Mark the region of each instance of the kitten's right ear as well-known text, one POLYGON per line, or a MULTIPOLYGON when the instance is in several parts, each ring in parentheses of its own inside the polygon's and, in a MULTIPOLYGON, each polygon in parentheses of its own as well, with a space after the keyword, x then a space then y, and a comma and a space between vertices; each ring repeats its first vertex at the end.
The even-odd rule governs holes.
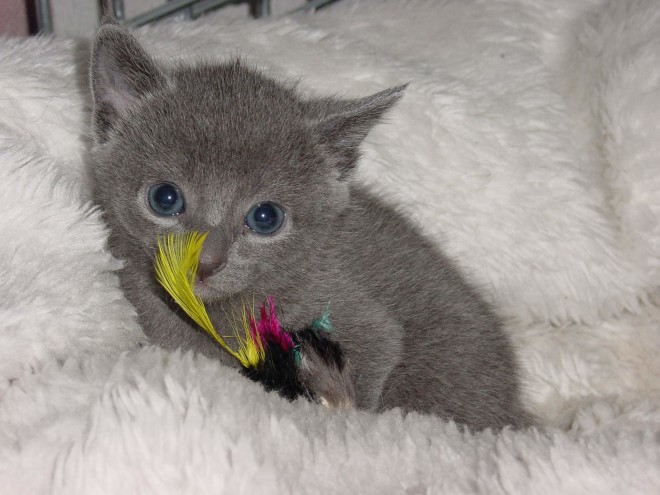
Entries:
POLYGON ((131 34, 111 20, 106 20, 96 35, 91 58, 91 86, 94 102, 93 120, 96 142, 107 142, 109 134, 119 119, 123 117, 137 101, 167 84, 165 77, 151 58, 131 34))

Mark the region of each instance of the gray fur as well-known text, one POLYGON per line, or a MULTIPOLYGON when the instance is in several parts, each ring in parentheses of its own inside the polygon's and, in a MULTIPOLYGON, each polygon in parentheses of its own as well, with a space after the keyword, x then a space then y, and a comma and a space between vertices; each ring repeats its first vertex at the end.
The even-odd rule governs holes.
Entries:
POLYGON ((358 161, 360 142, 388 109, 402 97, 403 85, 359 100, 304 98, 290 85, 270 79, 241 61, 164 69, 158 67, 132 36, 117 26, 105 24, 98 33, 93 50, 91 79, 95 102, 94 125, 96 140, 92 150, 94 195, 111 230, 110 249, 127 263, 121 274, 123 289, 136 308, 148 338, 166 348, 190 348, 233 365, 228 356, 169 302, 155 280, 152 265, 158 235, 188 230, 211 231, 201 256, 226 260, 225 265, 204 281, 208 287, 201 294, 217 327, 222 328, 245 299, 260 301, 273 294, 285 326, 296 329, 310 324, 329 306, 335 337, 349 360, 357 407, 377 411, 396 407, 450 417, 475 429, 529 424, 520 404, 518 380, 513 350, 493 312, 445 256, 421 236, 409 222, 351 180, 351 172, 358 161), (165 180, 179 185, 186 198, 186 212, 178 216, 163 218, 150 213, 146 198, 148 186, 165 180), (243 227, 245 214, 252 205, 267 200, 275 201, 287 210, 286 221, 280 232, 269 236, 258 235, 243 227))

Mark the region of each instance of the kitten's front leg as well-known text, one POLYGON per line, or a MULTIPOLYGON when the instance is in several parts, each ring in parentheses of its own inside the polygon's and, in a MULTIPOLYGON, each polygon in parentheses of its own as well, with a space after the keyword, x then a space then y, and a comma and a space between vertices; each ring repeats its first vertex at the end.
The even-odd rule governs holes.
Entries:
POLYGON ((356 299, 341 305, 333 303, 335 309, 331 313, 331 319, 335 329, 333 337, 340 345, 347 356, 355 389, 356 405, 359 409, 376 410, 381 409, 381 395, 386 380, 401 358, 403 346, 403 328, 393 318, 389 317, 384 307, 370 299, 364 300, 356 299))
POLYGON ((120 273, 121 284, 128 299, 134 306, 138 313, 138 320, 150 342, 166 349, 171 350, 180 348, 184 350, 193 350, 231 366, 236 367, 236 362, 213 341, 206 333, 191 322, 181 309, 177 307, 175 303, 169 304, 156 292, 160 289, 151 280, 141 276, 139 271, 131 269, 131 265, 127 265, 120 273))

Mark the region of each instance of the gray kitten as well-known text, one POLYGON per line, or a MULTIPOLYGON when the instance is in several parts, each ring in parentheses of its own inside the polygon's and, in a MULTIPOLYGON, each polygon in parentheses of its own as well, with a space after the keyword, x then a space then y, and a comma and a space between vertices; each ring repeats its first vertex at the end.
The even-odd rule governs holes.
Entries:
MULTIPOLYGON (((362 140, 388 109, 402 97, 403 85, 355 100, 302 97, 293 86, 269 78, 240 61, 165 69, 158 66, 131 35, 116 25, 106 24, 100 29, 93 48, 91 77, 94 105, 95 142, 92 151, 94 194, 111 230, 110 247, 115 256, 127 261, 120 277, 127 296, 136 307, 147 337, 166 348, 190 348, 229 363, 228 356, 171 303, 154 278, 153 263, 158 235, 193 230, 209 233, 203 247, 195 290, 202 297, 217 328, 226 328, 228 316, 239 309, 245 299, 260 301, 273 294, 284 326, 293 329, 304 328, 329 306, 334 330, 330 337, 340 344, 348 360, 356 407, 378 411, 396 407, 443 416, 475 428, 529 425, 529 416, 521 409, 517 372, 512 348, 493 312, 448 259, 403 217, 351 180, 362 140)), ((331 382, 333 370, 325 380, 318 377, 310 382, 331 382)))

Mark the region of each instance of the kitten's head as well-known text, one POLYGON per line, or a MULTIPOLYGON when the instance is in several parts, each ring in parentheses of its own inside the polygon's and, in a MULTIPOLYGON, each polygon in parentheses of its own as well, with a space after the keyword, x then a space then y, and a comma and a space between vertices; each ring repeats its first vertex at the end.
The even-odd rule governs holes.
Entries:
POLYGON ((195 289, 207 302, 241 292, 271 292, 304 276, 300 260, 314 255, 317 245, 327 239, 336 219, 348 203, 350 174, 359 156, 358 147, 372 126, 402 96, 403 85, 358 100, 305 99, 292 87, 265 76, 240 61, 165 69, 158 66, 131 35, 115 24, 105 24, 97 35, 92 55, 91 82, 94 99, 94 121, 95 141, 92 153, 95 198, 104 209, 118 254, 135 262, 133 269, 144 266, 145 276, 152 276, 150 268, 159 235, 193 229, 209 233, 202 249, 200 279, 195 289))

